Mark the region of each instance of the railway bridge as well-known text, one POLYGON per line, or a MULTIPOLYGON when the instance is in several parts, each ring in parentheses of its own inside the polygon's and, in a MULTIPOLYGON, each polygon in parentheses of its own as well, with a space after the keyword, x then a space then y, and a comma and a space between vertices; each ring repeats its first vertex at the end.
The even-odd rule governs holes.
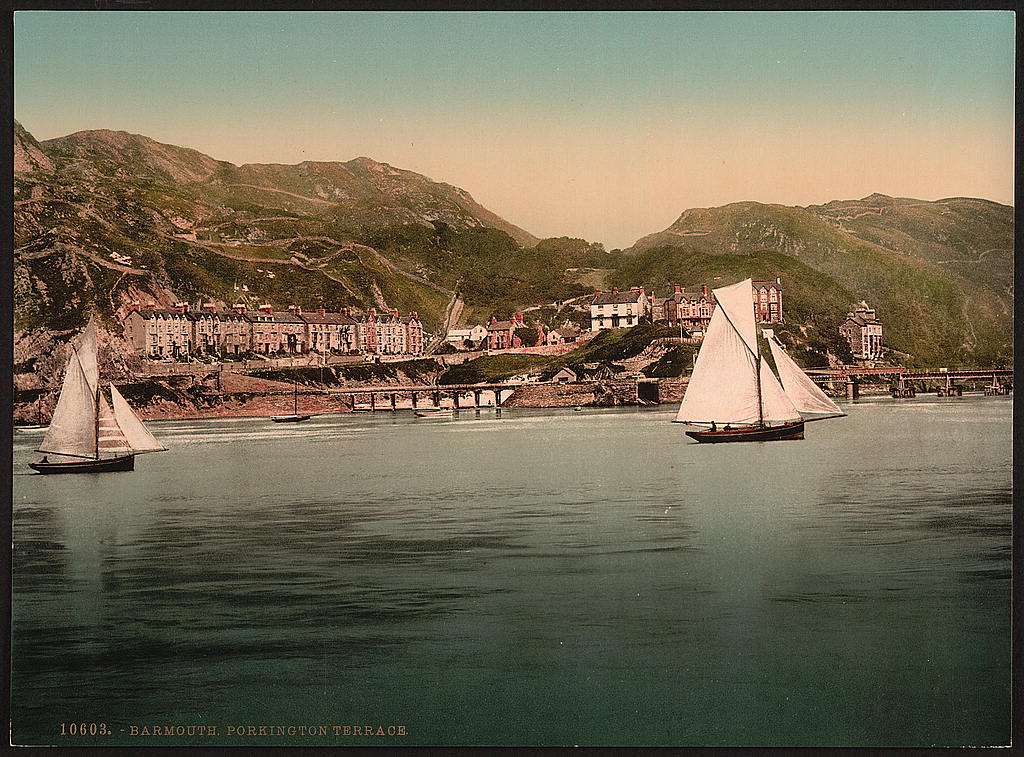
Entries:
POLYGON ((853 366, 844 366, 840 368, 818 369, 809 369, 805 372, 816 382, 834 388, 841 382, 845 385, 847 399, 853 400, 859 397, 860 384, 890 383, 893 397, 914 397, 916 392, 914 384, 926 386, 930 383, 938 383, 935 390, 938 396, 958 396, 962 394, 964 381, 977 382, 988 381, 984 388, 986 395, 1009 394, 1012 388, 1013 369, 954 369, 920 370, 897 366, 889 366, 868 368, 853 366))

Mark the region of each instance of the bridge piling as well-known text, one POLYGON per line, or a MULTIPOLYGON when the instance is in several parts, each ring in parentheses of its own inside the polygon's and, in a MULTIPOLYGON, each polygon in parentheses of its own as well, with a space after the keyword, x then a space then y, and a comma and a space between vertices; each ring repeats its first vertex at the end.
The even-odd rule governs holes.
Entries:
POLYGON ((859 384, 851 378, 845 384, 847 400, 852 401, 859 398, 859 384))

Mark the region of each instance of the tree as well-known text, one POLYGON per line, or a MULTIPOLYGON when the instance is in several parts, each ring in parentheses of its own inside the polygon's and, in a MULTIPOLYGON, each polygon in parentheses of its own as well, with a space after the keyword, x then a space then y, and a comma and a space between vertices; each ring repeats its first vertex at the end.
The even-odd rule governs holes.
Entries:
POLYGON ((515 336, 519 338, 523 346, 530 347, 536 346, 538 341, 538 330, 534 327, 524 327, 516 328, 514 332, 515 336))

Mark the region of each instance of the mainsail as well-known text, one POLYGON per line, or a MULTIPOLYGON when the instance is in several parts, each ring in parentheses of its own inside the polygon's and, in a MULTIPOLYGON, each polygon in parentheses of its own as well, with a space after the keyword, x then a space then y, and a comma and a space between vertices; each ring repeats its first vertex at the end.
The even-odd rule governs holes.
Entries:
POLYGON ((101 452, 124 454, 132 454, 167 450, 152 435, 112 384, 110 388, 113 408, 100 391, 94 326, 91 321, 74 345, 66 367, 62 389, 48 430, 37 451, 77 457, 98 459, 101 452))
POLYGON ((48 429, 37 451, 89 458, 96 457, 96 417, 95 390, 90 385, 77 352, 73 350, 67 364, 63 385, 48 429))
POLYGON ((752 282, 749 278, 736 284, 714 290, 717 305, 709 324, 675 421, 696 424, 761 425, 797 421, 802 417, 769 368, 760 357, 753 311, 752 282))
POLYGON ((788 355, 774 336, 768 340, 774 361, 786 393, 806 420, 816 420, 846 415, 800 368, 788 355))

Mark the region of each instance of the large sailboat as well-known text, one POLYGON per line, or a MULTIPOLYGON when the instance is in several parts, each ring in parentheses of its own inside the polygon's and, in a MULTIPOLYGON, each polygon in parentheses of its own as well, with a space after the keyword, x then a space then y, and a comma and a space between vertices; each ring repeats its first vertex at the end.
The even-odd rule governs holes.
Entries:
POLYGON ((48 430, 36 451, 79 459, 51 461, 45 456, 42 461, 28 464, 32 468, 42 474, 130 471, 134 469, 134 458, 137 454, 162 451, 168 449, 151 434, 114 385, 110 385, 110 403, 100 387, 97 360, 96 331, 91 320, 84 332, 72 346, 60 395, 48 430))
POLYGON ((747 280, 713 290, 717 305, 708 327, 675 421, 699 427, 685 433, 699 442, 709 443, 803 439, 805 421, 845 415, 789 357, 773 337, 769 343, 782 380, 782 385, 761 355, 754 316, 752 281, 747 280))

